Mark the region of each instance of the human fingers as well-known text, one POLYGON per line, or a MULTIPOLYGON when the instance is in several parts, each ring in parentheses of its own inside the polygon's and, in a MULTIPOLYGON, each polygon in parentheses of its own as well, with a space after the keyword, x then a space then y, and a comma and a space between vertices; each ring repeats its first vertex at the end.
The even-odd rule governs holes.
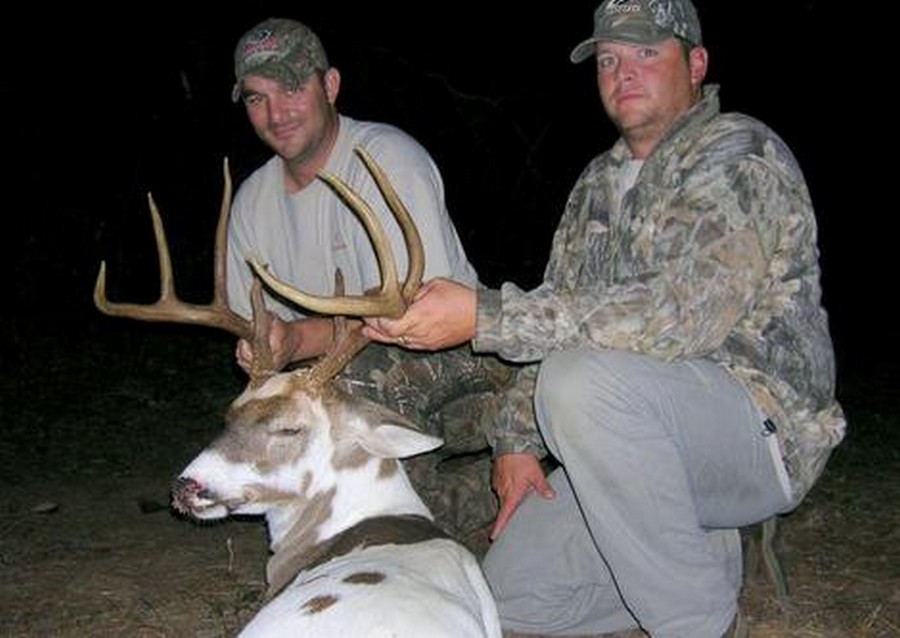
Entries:
POLYGON ((383 343, 399 345, 405 348, 417 348, 421 345, 414 342, 407 323, 403 318, 396 320, 392 320, 381 318, 367 318, 363 327, 362 332, 365 337, 383 343))
POLYGON ((501 456, 495 461, 493 475, 493 487, 500 501, 500 507, 489 537, 492 541, 500 535, 521 501, 527 492, 527 482, 518 482, 514 474, 508 471, 504 471, 504 467, 511 465, 508 458, 501 456))
POLYGON ((392 338, 367 321, 363 326, 361 330, 363 336, 374 341, 384 343, 391 343, 392 338))
POLYGON ((534 475, 531 484, 534 490, 541 496, 546 499, 554 498, 556 494, 543 472, 538 475, 534 475))
POLYGON ((492 541, 499 537, 501 533, 502 533, 514 512, 518 504, 511 501, 502 502, 496 518, 489 535, 489 539, 492 541))
POLYGON ((413 303, 420 300, 423 297, 427 295, 435 289, 435 288, 440 286, 440 282, 443 278, 437 278, 428 281, 423 284, 417 291, 413 298, 413 303))
POLYGON ((535 491, 543 498, 555 498, 555 493, 546 478, 538 460, 534 455, 527 453, 502 454, 496 458, 492 470, 492 485, 500 500, 501 507, 491 532, 490 538, 494 539, 500 534, 517 507, 530 491, 535 491))
POLYGON ((274 367, 279 370, 290 361, 291 355, 297 347, 295 331, 289 329, 289 324, 276 315, 272 315, 269 328, 268 341, 272 356, 274 367))
POLYGON ((247 340, 242 338, 238 340, 235 351, 236 362, 245 372, 249 374, 252 365, 253 355, 252 347, 247 340))
POLYGON ((406 332, 408 327, 403 317, 396 319, 390 319, 382 317, 369 317, 364 319, 366 329, 371 331, 374 334, 379 335, 384 339, 395 339, 406 332))

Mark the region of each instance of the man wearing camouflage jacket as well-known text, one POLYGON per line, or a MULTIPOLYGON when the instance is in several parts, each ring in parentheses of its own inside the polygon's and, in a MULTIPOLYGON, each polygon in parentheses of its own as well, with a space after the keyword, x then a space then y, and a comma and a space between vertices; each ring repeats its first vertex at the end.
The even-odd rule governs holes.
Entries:
POLYGON ((654 636, 703 638, 737 634, 737 601, 741 580, 741 549, 738 528, 795 508, 819 476, 832 448, 843 438, 845 422, 834 396, 835 370, 826 314, 821 306, 815 218, 802 173, 786 144, 763 123, 743 115, 719 113, 718 86, 703 86, 708 60, 691 0, 606 0, 596 9, 594 34, 573 50, 572 62, 595 58, 602 105, 623 136, 612 149, 592 160, 575 185, 555 237, 543 284, 528 293, 508 283, 499 290, 473 289, 444 280, 432 280, 400 321, 371 321, 369 334, 385 341, 401 338, 415 348, 432 349, 471 340, 475 350, 534 365, 524 368, 494 433, 494 485, 502 503, 485 566, 507 630, 545 635, 595 634, 639 627, 654 636), (538 462, 545 446, 561 466, 546 479, 538 462), (527 429, 528 398, 532 390, 540 435, 527 429))

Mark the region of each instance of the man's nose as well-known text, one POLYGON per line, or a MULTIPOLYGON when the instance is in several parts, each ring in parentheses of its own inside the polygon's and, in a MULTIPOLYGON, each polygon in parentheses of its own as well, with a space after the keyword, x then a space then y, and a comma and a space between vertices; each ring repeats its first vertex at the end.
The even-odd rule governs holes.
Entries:
POLYGON ((289 107, 285 100, 284 100, 276 96, 270 99, 269 99, 267 103, 268 117, 270 121, 277 124, 285 120, 289 110, 289 107))
POLYGON ((619 60, 615 70, 617 80, 626 80, 635 78, 636 67, 636 63, 628 57, 621 57, 619 60))

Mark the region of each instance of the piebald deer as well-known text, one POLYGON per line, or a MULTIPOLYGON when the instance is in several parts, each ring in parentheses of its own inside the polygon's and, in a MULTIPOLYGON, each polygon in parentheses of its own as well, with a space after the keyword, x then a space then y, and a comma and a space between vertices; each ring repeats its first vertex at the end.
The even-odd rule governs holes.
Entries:
POLYGON ((225 188, 216 237, 214 300, 207 307, 184 303, 175 295, 169 254, 161 219, 151 197, 150 205, 160 262, 161 296, 155 304, 145 306, 108 302, 105 291, 105 264, 101 264, 94 295, 96 306, 106 314, 152 321, 186 322, 218 327, 254 341, 256 357, 248 386, 227 411, 225 431, 182 472, 173 485, 173 508, 197 519, 217 519, 233 514, 261 514, 267 520, 271 553, 267 568, 268 602, 239 635, 245 638, 254 636, 462 638, 502 636, 495 604, 475 557, 460 544, 445 536, 433 523, 431 513, 413 489, 399 460, 440 447, 442 440, 420 432, 403 417, 383 407, 345 394, 332 379, 367 342, 356 325, 350 329, 341 316, 400 315, 419 287, 424 267, 424 251, 413 221, 385 175, 365 151, 357 150, 402 228, 410 258, 406 280, 400 287, 390 244, 373 211, 349 186, 330 174, 320 175, 363 221, 372 239, 382 274, 382 287, 377 295, 344 296, 340 282, 334 298, 311 297, 277 280, 255 261, 250 262, 258 278, 252 293, 255 320, 249 322, 228 309, 224 282, 225 238, 232 189, 226 163, 225 188), (271 370, 260 281, 305 308, 335 316, 335 344, 313 367, 282 373, 271 370))

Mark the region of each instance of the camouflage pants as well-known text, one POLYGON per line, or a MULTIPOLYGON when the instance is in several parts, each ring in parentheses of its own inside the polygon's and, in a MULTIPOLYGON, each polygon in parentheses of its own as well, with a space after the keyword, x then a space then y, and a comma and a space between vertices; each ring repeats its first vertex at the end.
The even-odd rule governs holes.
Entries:
POLYGON ((437 522, 449 533, 479 551, 484 549, 483 531, 493 520, 497 511, 497 501, 490 487, 491 453, 485 434, 502 399, 501 392, 514 380, 514 368, 492 357, 475 355, 467 345, 435 353, 418 353, 380 344, 370 344, 342 372, 338 380, 352 394, 360 395, 393 409, 418 425, 423 431, 443 439, 445 444, 436 451, 405 460, 405 466, 413 484, 434 514, 437 522))

